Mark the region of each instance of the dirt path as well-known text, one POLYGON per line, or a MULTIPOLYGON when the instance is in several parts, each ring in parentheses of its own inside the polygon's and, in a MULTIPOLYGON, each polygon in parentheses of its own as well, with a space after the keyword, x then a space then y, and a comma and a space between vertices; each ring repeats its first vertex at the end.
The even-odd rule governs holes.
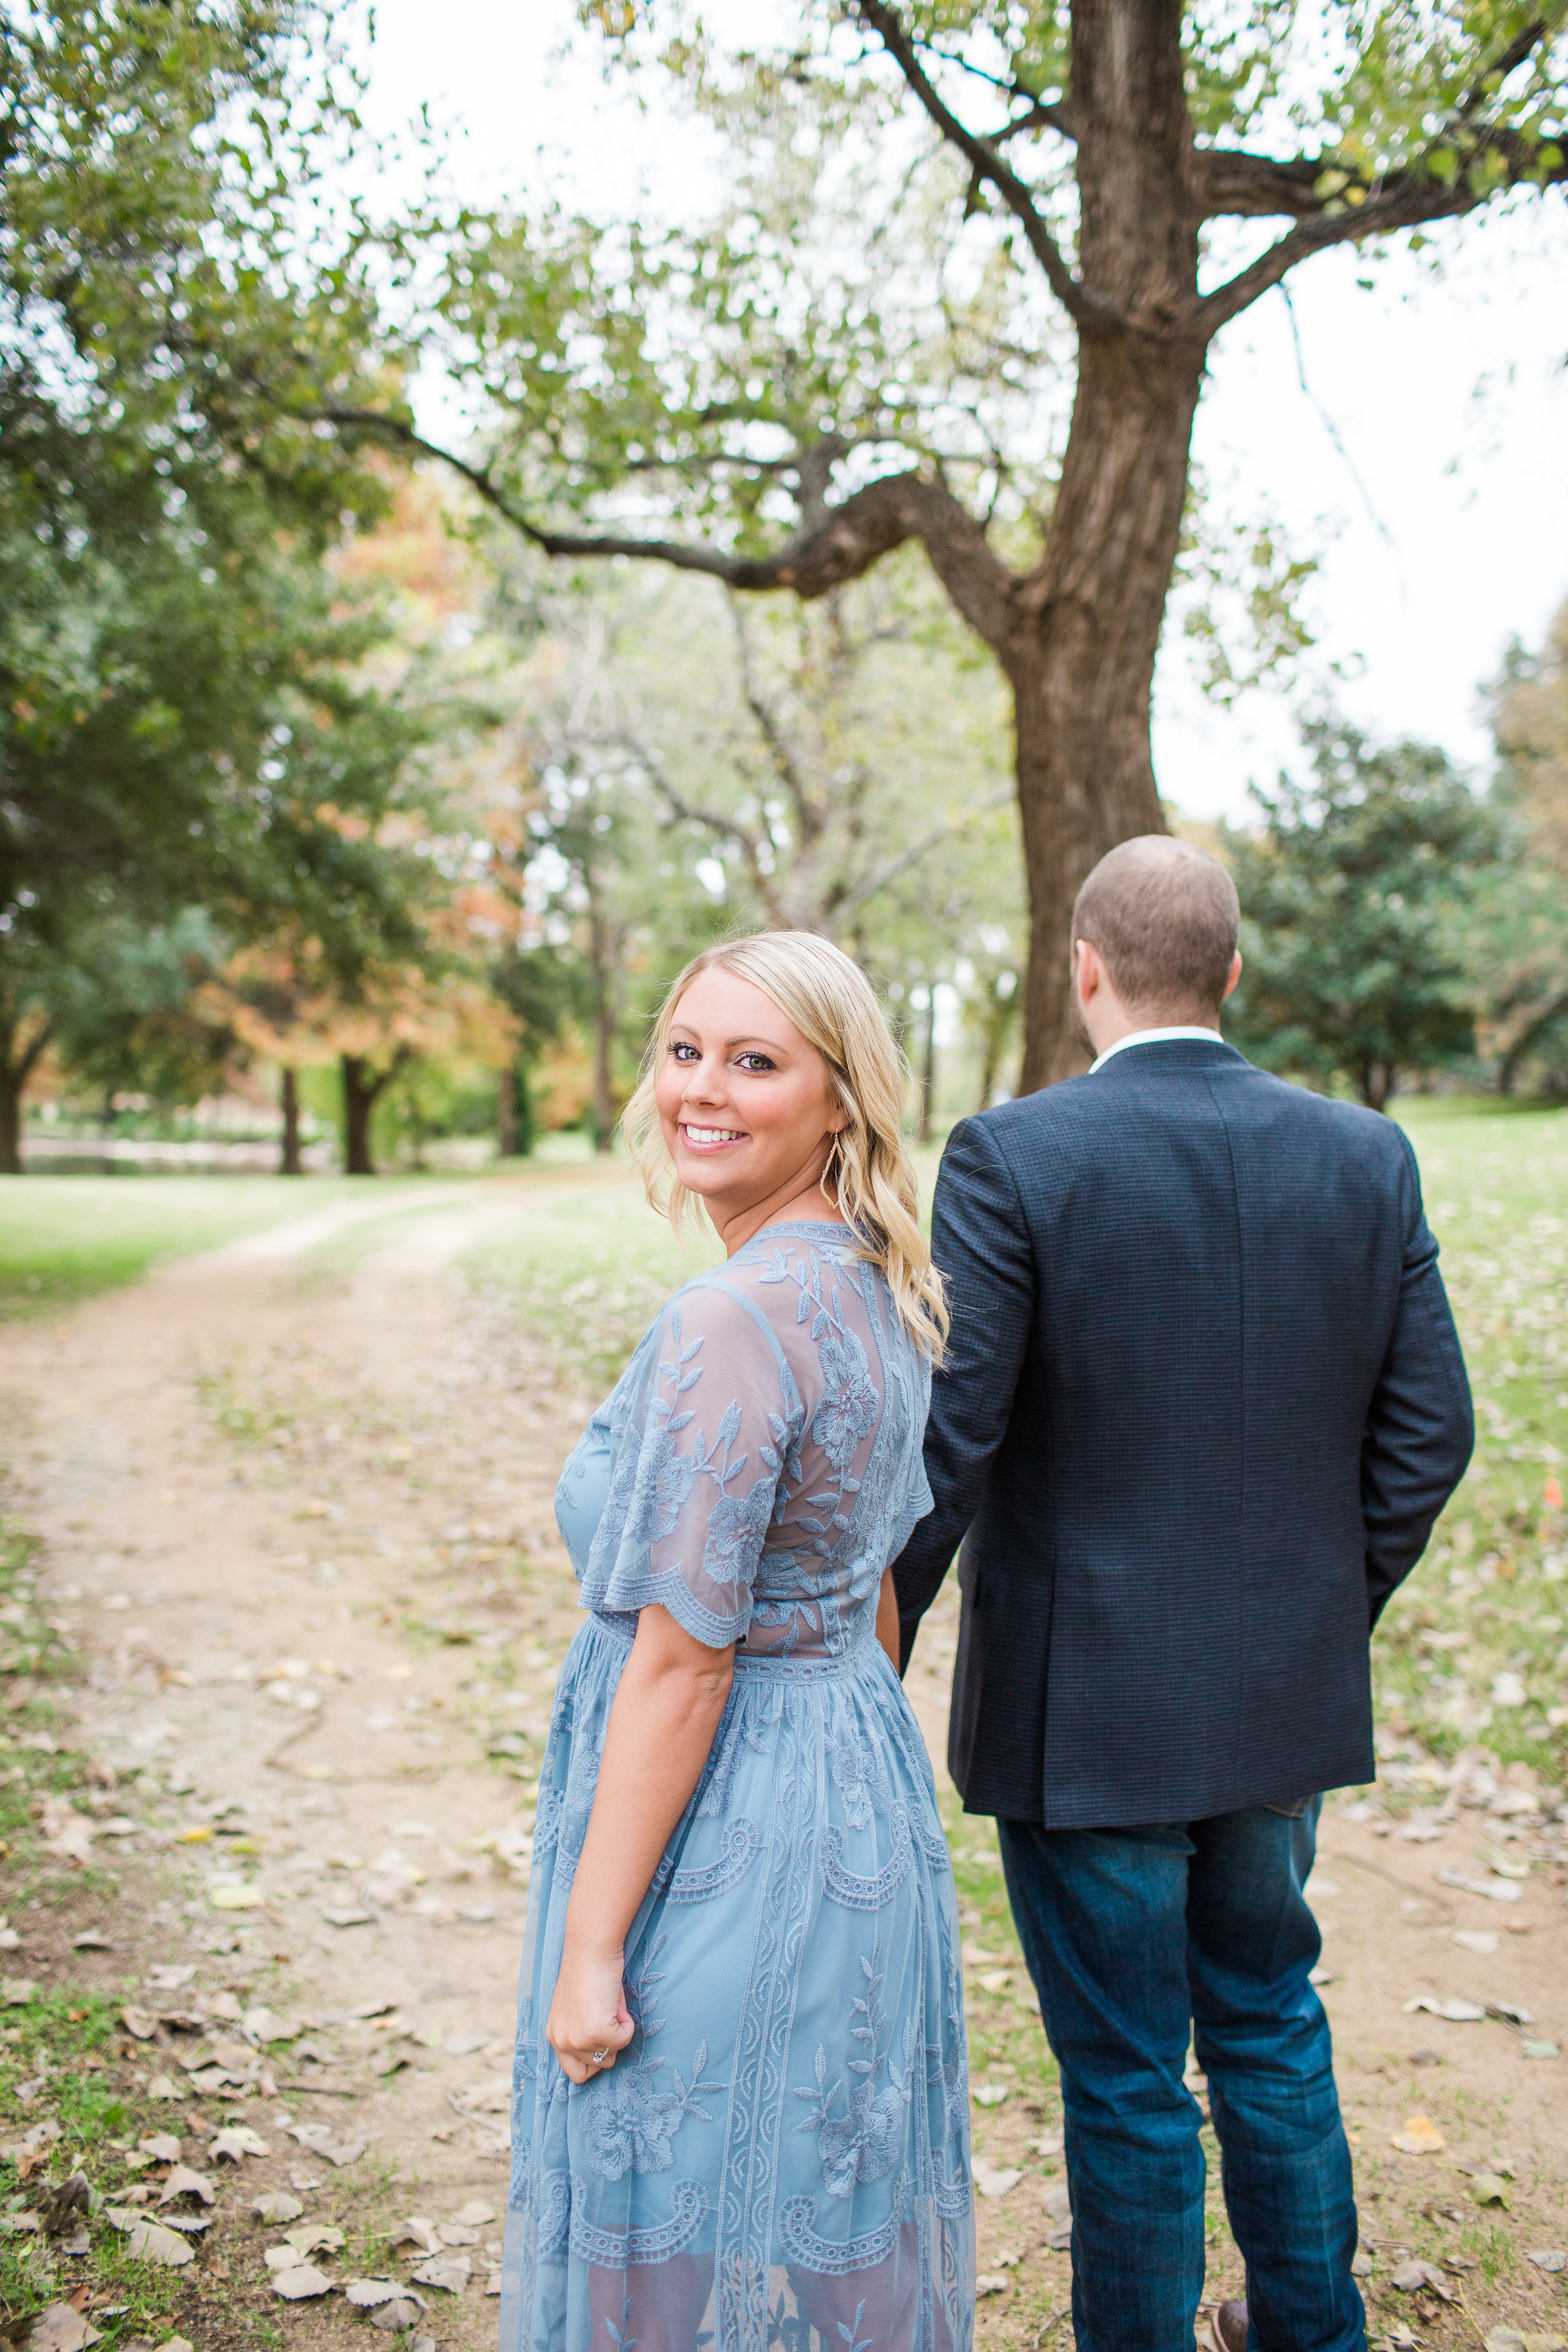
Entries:
MULTIPOLYGON (((559 1465, 590 1401, 562 1389, 549 1356, 462 1289, 453 1260, 527 1212, 527 1198, 499 1184, 428 1192, 379 1231, 354 1204, 162 1272, 62 1319, 8 1333, 0 1348, 0 1401, 16 1510, 45 1539, 40 1595, 75 1654, 73 1739, 104 1764, 91 1853, 119 1873, 114 1899, 13 1916, 28 1971, 123 1993, 134 1967, 138 2006, 204 2014, 205 2035, 163 2022, 138 2054, 142 2083, 205 2078, 168 2112, 195 2149, 226 2114, 258 2126, 271 2154, 243 2160, 246 2195, 272 2187, 348 2231, 337 2275, 455 2262, 419 2320, 445 2344, 483 2345, 495 2323, 487 2294, 505 2200, 507 2090, 533 1788, 553 1680, 578 1612, 551 1508, 559 1465), (411 2213, 430 2225, 428 2247, 388 2252, 386 2232, 411 2213), (72 1948, 85 1924, 112 1948, 72 1948)), ((1426 1805, 1415 1822, 1330 1814, 1315 1889, 1383 2321, 1470 2345, 1501 2320, 1545 2338, 1562 2326, 1568 2278, 1523 2259, 1568 2243, 1568 2062, 1525 2055, 1526 2040, 1568 2045, 1568 1929, 1562 1839, 1528 1792, 1471 1770, 1446 1790, 1406 1758, 1426 1805), (1449 2264, 1463 2306, 1392 2288, 1393 2271, 1409 2254, 1449 2264), (1418 1997, 1530 2011, 1531 2026, 1406 2012, 1418 1997), (1447 2146, 1424 2157, 1390 2145, 1416 2112, 1435 2122, 1447 2146), (1479 2206, 1465 2163, 1499 2174, 1509 2205, 1479 2206), (1506 1903, 1443 1882, 1440 1873, 1518 1890, 1506 1903)), ((1067 2267, 1039 2200, 1051 2177, 1005 2106, 977 2116, 980 2150, 1025 2176, 982 2209, 982 2265, 1019 2252, 983 2309, 983 2341, 1033 2346, 1043 2313, 1065 2308, 1067 2267)), ((265 2231, 248 2221, 232 2286, 305 2342, 360 2326, 341 2302, 266 2303, 265 2231)), ((939 1755, 952 1624, 943 1609, 926 1633, 911 1691, 939 1755)), ((974 1998, 1034 2036, 1018 1975, 974 1998)))

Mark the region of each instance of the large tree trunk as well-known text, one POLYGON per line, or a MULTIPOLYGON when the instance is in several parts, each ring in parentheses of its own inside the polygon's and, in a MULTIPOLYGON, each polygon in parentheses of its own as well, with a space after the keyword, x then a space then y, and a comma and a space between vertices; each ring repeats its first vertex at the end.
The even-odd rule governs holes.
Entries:
POLYGON ((1019 1090, 1026 1093, 1082 1069, 1088 1058, 1075 1026, 1068 974, 1071 911, 1078 889, 1098 860, 1124 839, 1165 829, 1154 778, 1150 737, 1151 688, 1166 595, 1178 548, 1192 425, 1200 387, 1201 355, 1194 350, 1177 365, 1159 365, 1146 351, 1138 365, 1120 338, 1110 346, 1086 337, 1068 451, 1044 560, 1019 600, 1024 607, 1003 659, 1014 688, 1018 792, 1030 908, 1029 958, 1025 997, 1026 1042, 1019 1090))
POLYGON ((0 1174, 19 1176, 25 1172, 21 1146, 26 1093, 28 1082, 53 1034, 53 1016, 41 1021, 25 1045, 20 1042, 25 1018, 13 1013, 9 998, 0 994, 0 1174))
POLYGON ((1200 215, 1181 44, 1182 0, 1074 0, 1070 73, 1080 203, 1079 278, 1101 313, 1079 324, 1078 380, 1068 440, 1040 565, 1019 592, 1019 632, 1003 657, 1015 690, 1018 785, 1032 918, 1022 1091, 1030 1091, 1086 1066, 1074 1024, 1068 971, 1071 908, 1079 887, 1098 859, 1124 838, 1165 830, 1153 776, 1149 726, 1152 675, 1186 495, 1193 425, 1206 349, 1200 332, 1181 331, 1196 298, 1200 215))
POLYGON ((24 1171, 20 1148, 24 1080, 19 1082, 7 1060, 0 1062, 0 1175, 20 1176, 24 1171))
POLYGON ((279 1173, 287 1176, 300 1176, 303 1172, 300 1153, 300 1106, 297 1074, 291 1066, 284 1066, 281 1075, 280 1103, 283 1121, 279 1173))
POLYGON ((517 1155, 518 1115, 517 1067, 515 1064, 502 1067, 498 1073, 497 1128, 498 1157, 504 1160, 517 1155))
POLYGON ((374 1076, 363 1056, 344 1055, 341 1058, 343 1102, 344 1172, 351 1176, 374 1176, 375 1172, 371 1142, 371 1120, 374 1108, 390 1073, 374 1076))

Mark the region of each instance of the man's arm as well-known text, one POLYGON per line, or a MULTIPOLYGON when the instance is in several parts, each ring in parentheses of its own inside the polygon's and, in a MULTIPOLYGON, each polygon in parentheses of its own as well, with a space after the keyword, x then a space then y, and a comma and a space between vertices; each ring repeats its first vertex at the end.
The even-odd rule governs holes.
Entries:
POLYGON ((1370 1625, 1374 1625, 1389 1597, 1419 1560, 1438 1515, 1468 1466, 1475 1440, 1471 1397, 1460 1345, 1437 1265, 1437 1244, 1425 1221, 1415 1153, 1404 1135, 1405 1252, 1399 1309, 1369 1410, 1362 1453, 1361 1487, 1366 1541, 1365 1561, 1370 1625))
POLYGON ((1005 1433, 1035 1318, 1036 1276, 1033 1254, 1013 1179, 981 1120, 970 1119, 955 1128, 944 1150, 933 1199, 932 1257, 947 1281, 952 1325, 946 1361, 934 1380, 923 1455, 935 1508, 917 1525, 893 1568, 900 1631, 901 1670, 907 1669, 920 1620, 940 1589, 954 1552, 973 1518, 990 1466, 1005 1433))

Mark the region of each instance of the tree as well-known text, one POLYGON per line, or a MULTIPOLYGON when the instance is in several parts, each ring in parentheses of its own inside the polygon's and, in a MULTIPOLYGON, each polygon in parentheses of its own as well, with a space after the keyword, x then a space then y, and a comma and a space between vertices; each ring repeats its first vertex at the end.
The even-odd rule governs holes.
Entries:
POLYGON ((319 165, 353 134, 325 20, 288 0, 191 13, 141 0, 107 11, 86 0, 8 14, 0 34, 0 1170, 16 1171, 21 1093, 58 1028, 104 926, 172 923, 190 906, 205 906, 231 941, 304 923, 338 953, 366 925, 394 951, 419 936, 405 905, 416 865, 382 830, 409 790, 410 711, 355 673, 382 633, 365 600, 346 600, 322 572, 322 557, 386 506, 385 470, 257 393, 301 377, 300 350, 310 351, 309 382, 359 385, 374 306, 363 292, 353 206, 322 205, 319 165))
MULTIPOLYGON (((1085 872, 1118 839, 1163 827, 1149 742, 1150 683, 1189 502, 1189 439, 1204 378, 1223 330, 1315 254, 1431 228, 1564 179, 1563 13, 1509 4, 1408 11, 1179 5, 1176 0, 805 0, 785 48, 726 61, 682 0, 584 8, 639 61, 668 64, 732 137, 736 200, 704 231, 598 237, 583 224, 467 215, 453 224, 439 309, 451 366, 489 400, 490 429, 479 452, 438 451, 534 545, 553 555, 647 558, 719 577, 737 591, 825 597, 906 542, 919 541, 958 614, 995 656, 1011 688, 1031 920, 1023 1086, 1037 1087, 1079 1065, 1067 989, 1068 910, 1085 872), (1033 398, 1037 481, 1013 496, 1018 468, 997 427, 1033 398), (836 171, 859 207, 825 239, 805 234, 815 193, 836 171), (1051 362, 1071 340, 1071 410, 1051 463, 1051 362), (915 324, 906 247, 918 212, 933 257, 915 324)), ((407 409, 321 398, 311 413, 429 452, 407 409)))
POLYGON ((1244 972, 1226 1020, 1233 1039, 1262 1065, 1326 1084, 1347 1080, 1368 1107, 1382 1111, 1404 1077, 1464 1063, 1475 1051, 1470 933, 1479 889, 1492 870, 1498 841, 1495 821, 1439 750, 1408 740, 1376 749, 1355 729, 1324 719, 1303 730, 1314 769, 1310 782, 1283 776, 1272 797, 1254 790, 1265 827, 1258 836, 1231 833, 1226 845, 1242 903, 1244 972))
POLYGON ((1533 656, 1516 646, 1492 695, 1494 730, 1500 763, 1494 796, 1509 836, 1508 850, 1488 900, 1482 935, 1483 1036, 1497 1059, 1499 1087, 1510 1092, 1521 1070, 1533 1062, 1561 1088, 1568 1067, 1568 604, 1555 617, 1545 646, 1533 656))
POLYGON ((165 453, 120 423, 100 428, 63 420, 20 369, 0 369, 0 1170, 16 1173, 21 1090, 79 991, 72 975, 88 968, 105 927, 166 923, 199 905, 232 943, 310 935, 345 982, 368 956, 405 958, 420 950, 433 877, 414 837, 416 814, 433 798, 419 759, 432 722, 413 681, 383 692, 365 667, 389 633, 385 614, 333 581, 308 550, 286 543, 279 509, 263 482, 165 453))

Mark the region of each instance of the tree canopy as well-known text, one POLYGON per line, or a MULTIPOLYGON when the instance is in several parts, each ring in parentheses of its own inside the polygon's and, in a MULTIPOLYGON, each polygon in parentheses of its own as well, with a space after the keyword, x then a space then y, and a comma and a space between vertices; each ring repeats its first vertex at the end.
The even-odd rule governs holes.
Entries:
MULTIPOLYGON (((1183 8, 1178 0, 1074 0, 1058 7, 982 0, 803 0, 784 43, 723 53, 685 0, 584 8, 636 74, 664 74, 727 142, 730 196, 713 219, 659 232, 505 210, 429 224, 444 259, 429 320, 433 345, 485 416, 479 444, 444 452, 489 504, 548 554, 647 557, 717 576, 736 590, 825 596, 910 541, 920 542, 959 614, 998 660, 1014 697, 1019 804, 1031 905, 1026 1085, 1076 1066, 1066 983, 1068 909, 1083 873, 1116 839, 1163 825, 1148 738, 1152 666, 1189 517, 1191 424, 1221 331, 1299 266, 1333 247, 1411 236, 1563 180, 1564 12, 1520 6, 1183 8)), ((432 448, 405 405, 321 400, 314 414, 417 450, 432 448)))

